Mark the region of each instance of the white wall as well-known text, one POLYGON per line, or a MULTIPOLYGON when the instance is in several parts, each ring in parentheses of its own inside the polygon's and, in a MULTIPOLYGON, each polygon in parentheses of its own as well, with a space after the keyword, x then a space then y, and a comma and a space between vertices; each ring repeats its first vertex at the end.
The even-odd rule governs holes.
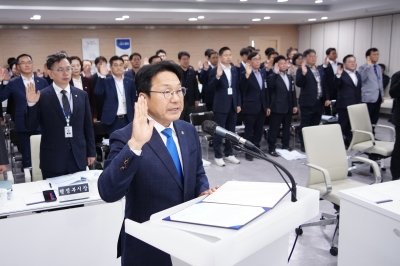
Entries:
POLYGON ((318 58, 318 64, 322 64, 325 57, 325 52, 327 48, 332 47, 336 48, 338 53, 338 61, 342 61, 343 57, 349 54, 353 54, 357 59, 358 65, 364 64, 366 60, 365 55, 366 50, 372 47, 376 47, 380 52, 380 58, 379 63, 385 64, 387 68, 387 73, 391 75, 400 70, 400 14, 392 15, 373 17, 342 21, 304 25, 299 26, 299 44, 298 42, 299 51, 302 52, 310 47, 316 50, 318 58))

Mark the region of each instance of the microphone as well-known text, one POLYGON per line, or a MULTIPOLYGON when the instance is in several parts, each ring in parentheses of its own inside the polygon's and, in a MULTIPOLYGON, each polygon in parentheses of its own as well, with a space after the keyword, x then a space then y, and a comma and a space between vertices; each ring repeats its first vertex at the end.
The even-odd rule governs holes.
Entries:
POLYGON ((222 127, 218 126, 218 124, 213 121, 209 120, 205 120, 202 124, 202 130, 207 133, 213 136, 216 134, 217 135, 227 139, 237 144, 241 144, 245 146, 245 147, 249 149, 253 149, 257 147, 254 144, 249 141, 230 131, 229 131, 222 127))

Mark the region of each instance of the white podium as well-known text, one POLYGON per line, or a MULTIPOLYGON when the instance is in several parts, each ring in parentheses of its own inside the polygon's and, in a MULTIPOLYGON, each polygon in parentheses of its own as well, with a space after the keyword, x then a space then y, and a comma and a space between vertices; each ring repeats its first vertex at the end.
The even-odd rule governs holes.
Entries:
POLYGON ((173 266, 195 265, 204 266, 216 265, 221 266, 229 265, 244 266, 271 265, 276 266, 287 265, 289 233, 303 223, 318 215, 319 211, 319 191, 297 187, 297 203, 290 202, 290 193, 273 209, 262 215, 239 230, 236 230, 161 220, 164 218, 202 200, 205 197, 200 197, 163 211, 152 215, 149 221, 140 224, 128 219, 125 220, 125 232, 171 255, 173 266))

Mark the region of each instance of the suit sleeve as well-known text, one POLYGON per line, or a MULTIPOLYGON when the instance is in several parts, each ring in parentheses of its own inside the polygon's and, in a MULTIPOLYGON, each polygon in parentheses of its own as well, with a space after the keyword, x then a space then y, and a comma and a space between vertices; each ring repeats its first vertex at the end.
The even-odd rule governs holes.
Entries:
POLYGON ((209 78, 208 85, 210 90, 214 90, 215 91, 219 82, 221 82, 219 81, 221 80, 216 78, 217 68, 213 68, 210 73, 209 78))
MULTIPOLYGON (((302 69, 303 68, 298 68, 296 74, 296 85, 301 88, 303 88, 305 83, 306 78, 304 74, 303 76, 302 69)), ((310 71, 307 67, 307 72, 310 71)))
POLYGON ((245 75, 246 73, 244 72, 240 74, 240 78, 239 85, 240 90, 242 93, 243 94, 247 91, 248 87, 248 77, 247 79, 245 75))
POLYGON ((399 98, 400 96, 400 70, 393 75, 391 79, 392 79, 390 88, 389 93, 392 98, 399 98))
POLYGON ((4 134, 0 134, 0 165, 9 165, 8 154, 5 143, 5 139, 4 134))
POLYGON ((203 69, 201 71, 199 75, 199 82, 203 85, 209 85, 207 84, 208 82, 208 76, 211 70, 210 67, 207 71, 203 69))
POLYGON ((94 89, 90 80, 88 79, 87 85, 88 87, 87 89, 88 93, 88 97, 90 105, 91 115, 92 113, 92 118, 97 118, 97 111, 95 97, 94 93, 94 89))
POLYGON ((363 65, 359 67, 358 71, 361 77, 362 82, 365 82, 368 78, 368 74, 370 73, 368 73, 371 67, 368 67, 367 65, 363 65))
POLYGON ((237 77, 236 80, 237 87, 236 91, 237 95, 237 106, 241 107, 242 105, 242 94, 240 90, 240 77, 238 73, 236 76, 237 77))
POLYGON ((12 85, 16 82, 12 82, 5 85, 0 85, 1 92, 0 97, 0 102, 1 102, 9 98, 12 94, 14 87, 14 85, 12 85))
POLYGON ((98 77, 97 82, 95 87, 94 92, 96 95, 103 95, 105 91, 106 85, 106 78, 98 77))
POLYGON ((86 93, 85 102, 85 107, 84 128, 84 133, 86 141, 87 155, 87 157, 94 157, 96 156, 95 145, 94 134, 92 122, 92 118, 88 96, 86 93))
POLYGON ((198 86, 197 78, 196 77, 196 73, 199 73, 196 71, 192 71, 194 72, 193 85, 194 91, 195 101, 200 101, 201 97, 200 92, 198 86))
POLYGON ((35 105, 30 107, 27 104, 26 111, 26 112, 24 116, 25 124, 25 126, 28 131, 32 131, 37 129, 40 124, 41 117, 40 110, 40 100, 41 102, 40 98, 39 100, 35 105))

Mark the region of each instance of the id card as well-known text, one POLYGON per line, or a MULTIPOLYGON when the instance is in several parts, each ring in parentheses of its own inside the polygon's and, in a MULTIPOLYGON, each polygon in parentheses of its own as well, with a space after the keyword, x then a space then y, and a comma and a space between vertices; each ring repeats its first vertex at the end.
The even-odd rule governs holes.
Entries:
POLYGON ((232 95, 233 93, 233 91, 231 87, 230 86, 227 90, 228 95, 232 95))
POLYGON ((72 126, 65 126, 65 138, 72 138, 73 136, 72 126))

